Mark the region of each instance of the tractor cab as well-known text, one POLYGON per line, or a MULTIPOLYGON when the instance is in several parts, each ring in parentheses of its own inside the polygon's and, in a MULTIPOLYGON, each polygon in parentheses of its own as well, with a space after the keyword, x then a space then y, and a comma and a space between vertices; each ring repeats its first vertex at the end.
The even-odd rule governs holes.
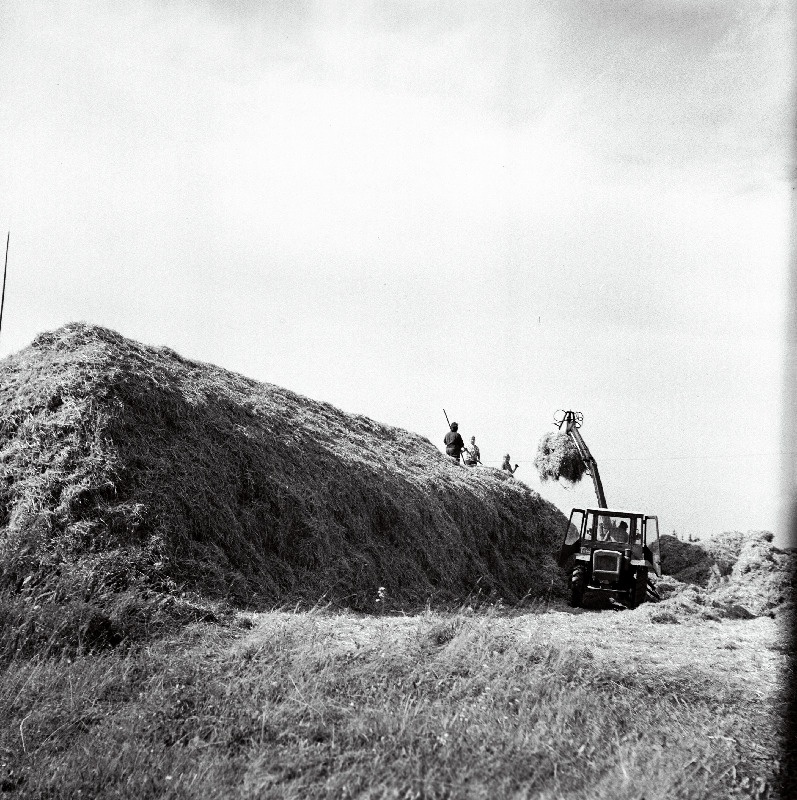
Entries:
POLYGON ((631 607, 639 606, 653 590, 648 579, 649 571, 661 576, 659 545, 658 518, 642 513, 601 508, 572 509, 559 554, 559 565, 565 567, 573 559, 571 578, 571 606, 580 606, 586 591, 608 592, 625 598, 631 607))

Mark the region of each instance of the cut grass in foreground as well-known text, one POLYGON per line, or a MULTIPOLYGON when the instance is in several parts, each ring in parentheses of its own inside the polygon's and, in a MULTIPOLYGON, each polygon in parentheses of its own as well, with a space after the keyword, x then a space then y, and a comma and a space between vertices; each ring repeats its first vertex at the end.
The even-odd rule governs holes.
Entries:
POLYGON ((655 625, 638 612, 424 615, 401 618, 365 618, 349 615, 271 613, 254 616, 251 631, 197 624, 172 642, 161 641, 136 650, 54 659, 15 660, 0 679, 0 717, 7 722, 2 731, 3 790, 11 796, 56 797, 492 798, 496 797, 653 798, 768 797, 778 769, 780 697, 775 677, 785 665, 788 641, 775 620, 655 625))

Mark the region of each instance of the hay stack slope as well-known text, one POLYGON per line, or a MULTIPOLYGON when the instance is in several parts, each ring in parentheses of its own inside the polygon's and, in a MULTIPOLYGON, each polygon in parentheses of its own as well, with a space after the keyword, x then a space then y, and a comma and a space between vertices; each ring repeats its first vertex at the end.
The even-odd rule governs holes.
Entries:
POLYGON ((360 609, 462 599, 479 590, 512 601, 559 587, 561 578, 551 556, 565 522, 560 512, 527 486, 495 470, 467 469, 454 464, 425 438, 209 365, 186 360, 167 348, 145 347, 106 329, 79 323, 37 337, 28 348, 0 362, 0 585, 6 592, 6 619, 21 610, 17 601, 40 606, 37 630, 54 629, 45 619, 56 606, 73 603, 80 632, 92 626, 107 639, 119 635, 123 618, 151 623, 154 612, 223 600, 255 606, 329 600, 360 609))
POLYGON ((571 483, 579 482, 586 472, 586 466, 575 444, 567 434, 558 431, 546 433, 539 442, 537 454, 534 461, 534 465, 542 481, 552 480, 556 481, 562 478, 571 483))

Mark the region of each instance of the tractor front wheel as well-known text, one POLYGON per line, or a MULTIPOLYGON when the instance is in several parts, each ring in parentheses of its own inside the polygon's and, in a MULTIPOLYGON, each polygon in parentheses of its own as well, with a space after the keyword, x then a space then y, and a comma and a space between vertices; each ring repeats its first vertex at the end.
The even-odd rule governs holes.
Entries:
POLYGON ((570 605, 575 608, 581 607, 587 582, 586 577, 586 571, 583 566, 578 565, 573 568, 571 578, 570 605))
POLYGON ((634 583, 631 590, 631 607, 635 608, 645 602, 647 594, 648 575, 648 571, 647 567, 642 567, 637 570, 634 583))

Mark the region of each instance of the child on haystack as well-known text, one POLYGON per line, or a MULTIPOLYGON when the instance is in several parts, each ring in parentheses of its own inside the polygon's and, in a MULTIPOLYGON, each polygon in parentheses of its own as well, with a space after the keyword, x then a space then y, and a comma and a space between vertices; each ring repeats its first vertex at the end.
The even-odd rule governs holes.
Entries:
POLYGON ((508 471, 512 476, 518 467, 516 463, 513 468, 510 463, 510 455, 506 453, 502 466, 502 470, 508 471))
POLYGON ((468 454, 466 458, 464 458, 464 464, 471 467, 481 463, 480 458, 480 451, 475 442, 475 436, 471 436, 471 441, 470 448, 465 448, 464 452, 468 454))

